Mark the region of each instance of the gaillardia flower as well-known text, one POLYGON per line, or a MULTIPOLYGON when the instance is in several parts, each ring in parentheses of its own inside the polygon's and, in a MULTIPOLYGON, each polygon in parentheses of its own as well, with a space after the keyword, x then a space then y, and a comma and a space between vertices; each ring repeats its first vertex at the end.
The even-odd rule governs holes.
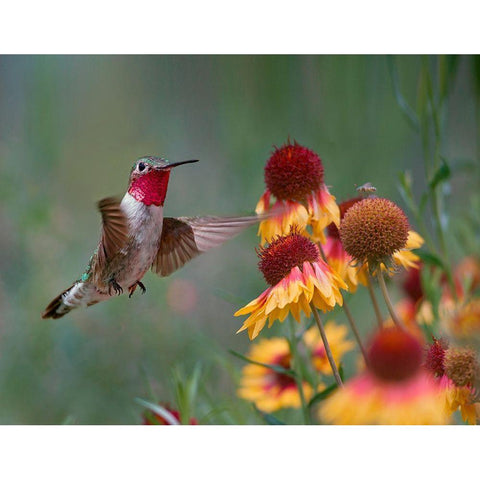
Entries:
MULTIPOLYGON (((307 330, 304 335, 304 340, 305 344, 311 353, 311 358, 314 368, 323 375, 332 375, 332 370, 326 354, 325 348, 318 329, 314 326, 307 330)), ((347 327, 344 325, 337 325, 332 321, 328 321, 325 326, 325 333, 336 365, 340 364, 343 355, 349 351, 353 350, 355 343, 347 339, 347 327)))
POLYGON ((287 234, 291 225, 296 225, 302 233, 309 224, 312 228, 312 233, 314 240, 324 243, 325 239, 323 231, 326 226, 332 222, 339 225, 339 210, 334 198, 329 192, 324 182, 324 170, 321 160, 317 154, 311 150, 296 143, 292 144, 289 142, 280 148, 276 148, 267 162, 264 173, 266 188, 256 207, 257 215, 272 211, 274 215, 260 223, 259 232, 261 243, 270 242, 275 236, 287 234), (271 202, 272 194, 276 200, 272 207, 271 202))
POLYGON ((401 328, 393 327, 380 330, 372 339, 367 355, 369 365, 366 372, 348 381, 343 388, 339 389, 321 405, 320 410, 321 418, 330 424, 378 424, 385 425, 408 424, 445 424, 448 420, 440 387, 433 377, 422 365, 422 345, 416 338, 401 328))
POLYGON ((428 347, 425 365, 425 367, 435 375, 442 390, 444 401, 444 410, 448 416, 460 409, 463 420, 471 424, 476 424, 475 392, 474 384, 479 372, 479 367, 475 352, 467 348, 461 348, 449 347, 446 341, 441 341, 434 339, 433 344, 428 347))
POLYGON ((371 272, 375 271, 379 266, 384 265, 389 269, 394 265, 393 255, 401 250, 406 248, 409 235, 409 223, 405 214, 395 203, 383 198, 373 197, 375 198, 366 198, 352 205, 346 212, 339 229, 341 241, 345 250, 360 265, 367 264, 371 272))
POLYGON ((440 300, 439 308, 439 312, 442 328, 460 344, 471 345, 478 349, 480 348, 480 295, 480 261, 475 257, 466 257, 455 267, 454 276, 455 293, 445 278, 444 280, 442 296, 440 300))
MULTIPOLYGON (((242 368, 242 375, 239 388, 237 392, 239 397, 253 402, 257 408, 266 412, 271 412, 284 408, 300 408, 301 400, 297 384, 294 378, 284 373, 257 364, 249 364, 242 368)), ((248 354, 248 358, 254 361, 269 365, 274 365, 287 369, 291 369, 291 356, 288 341, 284 338, 275 337, 268 339, 263 339, 252 346, 248 354)), ((314 389, 305 381, 303 387, 306 402, 310 400, 314 389)))
MULTIPOLYGON (((368 262, 356 261, 345 249, 340 238, 339 228, 332 222, 327 228, 327 238, 323 249, 329 265, 338 273, 347 284, 351 293, 355 292, 358 284, 367 285, 367 274, 368 262)), ((410 250, 420 248, 423 243, 422 237, 414 231, 410 230, 404 247, 393 253, 392 260, 394 264, 402 266, 406 269, 418 268, 420 258, 410 250)), ((361 196, 346 200, 339 204, 341 222, 348 210, 354 205, 364 200, 361 196)))
POLYGON ((480 345, 480 298, 474 298, 449 310, 444 308, 441 309, 443 325, 449 334, 459 341, 462 342, 474 343, 476 346, 480 345))
POLYGON ((250 314, 238 332, 248 329, 249 338, 253 340, 263 328, 268 319, 270 327, 275 320, 284 321, 290 311, 297 322, 300 322, 300 314, 302 310, 308 318, 312 312, 312 306, 324 311, 332 310, 336 304, 343 305, 343 299, 339 288, 347 289, 347 285, 333 269, 321 259, 318 246, 306 237, 300 234, 296 229, 292 229, 290 234, 283 236, 279 236, 265 248, 261 248, 258 254, 260 258, 259 267, 270 287, 257 298, 236 312, 235 316, 250 314))

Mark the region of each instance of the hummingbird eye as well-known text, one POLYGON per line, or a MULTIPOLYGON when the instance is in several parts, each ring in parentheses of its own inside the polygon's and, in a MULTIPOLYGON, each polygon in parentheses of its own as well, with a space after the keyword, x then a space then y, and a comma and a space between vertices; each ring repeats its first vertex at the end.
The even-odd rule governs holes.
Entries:
POLYGON ((145 163, 141 162, 140 162, 137 167, 140 172, 144 170, 146 167, 145 163))

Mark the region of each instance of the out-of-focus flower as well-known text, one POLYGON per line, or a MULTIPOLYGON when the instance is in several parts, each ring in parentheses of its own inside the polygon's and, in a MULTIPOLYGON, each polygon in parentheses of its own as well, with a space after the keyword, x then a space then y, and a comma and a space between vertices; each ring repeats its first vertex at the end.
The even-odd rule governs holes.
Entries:
POLYGON ((424 293, 421 281, 421 272, 424 266, 422 262, 419 262, 416 266, 417 268, 408 269, 407 273, 403 281, 402 286, 403 290, 408 298, 414 303, 416 303, 424 298, 424 293))
POLYGON ((283 321, 290 312, 298 323, 302 310, 308 318, 312 312, 311 305, 323 311, 332 310, 336 304, 343 305, 343 299, 339 289, 347 289, 347 285, 333 269, 321 259, 318 247, 307 238, 293 229, 289 235, 276 237, 267 248, 261 248, 258 254, 260 258, 259 267, 270 287, 257 298, 236 312, 235 316, 250 314, 238 332, 248 329, 249 338, 254 339, 269 320, 269 328, 275 320, 283 321))
POLYGON ((275 148, 265 167, 265 179, 266 189, 256 207, 256 213, 261 214, 273 211, 273 215, 260 223, 259 232, 262 244, 269 242, 278 235, 284 235, 288 233, 292 225, 296 225, 302 233, 309 224, 312 229, 312 234, 315 241, 325 242, 324 231, 325 227, 332 222, 339 224, 339 210, 334 197, 329 192, 327 187, 324 183, 324 169, 320 158, 316 153, 300 145, 296 142, 292 143, 288 142, 280 148, 275 148), (276 199, 272 207, 271 203, 272 194, 276 199))
POLYGON ((438 309, 442 327, 445 332, 459 343, 470 344, 480 347, 480 298, 477 291, 480 286, 480 261, 474 257, 465 257, 454 270, 454 282, 455 292, 452 292, 452 288, 445 277, 443 280, 443 290, 438 309))
MULTIPOLYGON (((295 379, 288 375, 260 365, 249 364, 242 368, 242 375, 238 392, 239 397, 251 401, 261 410, 269 412, 284 408, 300 408, 301 400, 295 379)), ((288 341, 284 338, 263 339, 252 346, 247 356, 253 361, 271 365, 275 365, 287 369, 291 369, 291 356, 288 341)), ((307 401, 312 397, 313 389, 308 383, 304 381, 303 388, 305 397, 307 401)))
MULTIPOLYGON (((181 424, 180 414, 179 411, 170 408, 170 407, 160 404, 160 410, 165 411, 165 415, 161 415, 150 410, 145 410, 142 415, 144 425, 176 425, 181 424)), ((189 423, 192 425, 198 425, 198 421, 194 418, 191 418, 189 423)))
MULTIPOLYGON (((395 308, 396 313, 402 323, 409 331, 422 340, 424 335, 420 325, 425 324, 429 325, 433 323, 434 316, 431 303, 425 299, 420 278, 423 265, 421 262, 417 268, 412 268, 408 270, 402 286, 406 296, 396 303, 395 308)), ((391 323, 391 318, 386 321, 391 323)))
POLYGON ((451 286, 447 281, 446 276, 443 280, 443 291, 439 306, 439 313, 444 329, 452 336, 460 340, 470 337, 478 337, 480 332, 480 297, 476 296, 476 291, 480 285, 480 263, 475 257, 465 257, 456 267, 453 274, 455 291, 453 293, 451 286))
POLYGON ((448 295, 444 295, 441 300, 439 307, 439 313, 443 328, 448 334, 459 342, 473 344, 477 346, 480 345, 480 298, 476 298, 463 302, 457 303, 453 298, 448 295))
MULTIPOLYGON (((332 370, 326 354, 325 348, 318 330, 316 327, 312 327, 304 333, 304 343, 311 352, 312 363, 317 371, 324 375, 332 375, 332 370)), ((333 321, 329 321, 325 326, 325 333, 336 365, 340 364, 343 355, 355 347, 355 343, 347 339, 347 327, 344 325, 336 325, 333 321)))
POLYGON ((475 352, 467 348, 461 348, 449 347, 445 340, 438 340, 434 338, 427 351, 425 363, 425 367, 434 374, 441 388, 444 400, 444 410, 449 415, 460 409, 463 420, 471 424, 476 424, 476 418, 475 391, 474 384, 477 377, 479 368, 475 352))
POLYGON ((445 410, 450 415, 460 409, 462 419, 472 425, 476 425, 476 404, 474 400, 474 392, 472 388, 468 386, 464 386, 460 387, 454 384, 454 382, 445 375, 439 379, 440 385, 444 392, 445 400, 445 410))
POLYGON ((461 291, 466 290, 466 294, 472 293, 480 287, 480 259, 472 256, 468 256, 463 258, 457 266, 454 273, 454 276, 460 285, 461 291))
POLYGON ((331 397, 324 401, 320 409, 320 417, 328 423, 339 424, 443 424, 448 423, 448 416, 444 409, 444 400, 441 394, 441 388, 430 373, 421 365, 422 357, 422 345, 416 338, 404 330, 396 327, 381 329, 371 341, 367 354, 369 366, 366 372, 348 381, 343 388, 338 389, 331 397))
POLYGON ((368 264, 370 272, 376 271, 379 266, 384 265, 389 271, 397 261, 392 257, 401 250, 406 249, 409 235, 409 224, 406 215, 395 203, 387 199, 375 197, 376 198, 366 198, 352 205, 346 212, 339 229, 341 241, 346 252, 360 265, 368 264))

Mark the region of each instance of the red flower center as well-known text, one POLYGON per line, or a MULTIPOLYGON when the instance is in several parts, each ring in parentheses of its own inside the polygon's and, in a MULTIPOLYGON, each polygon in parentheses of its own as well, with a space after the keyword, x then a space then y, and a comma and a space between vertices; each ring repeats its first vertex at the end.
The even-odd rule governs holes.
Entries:
POLYGON ((260 258, 258 265, 260 270, 263 274, 266 281, 273 286, 277 284, 290 273, 293 268, 297 266, 301 269, 304 262, 315 262, 319 260, 319 252, 318 247, 307 238, 293 230, 291 233, 285 236, 278 236, 270 245, 265 248, 260 248, 258 255, 260 258))
POLYGON ((418 340, 413 336, 405 331, 397 327, 383 328, 373 338, 368 352, 369 368, 378 378, 388 381, 402 381, 412 376, 417 372, 421 365, 422 357, 422 347, 418 340))
POLYGON ((445 372, 444 360, 445 358, 445 353, 448 347, 448 343, 442 339, 439 340, 434 338, 432 346, 430 345, 426 353, 426 357, 424 365, 430 371, 435 375, 441 377, 445 372))
POLYGON ((321 160, 315 152, 294 142, 293 146, 289 143, 284 145, 280 148, 276 148, 266 165, 264 173, 266 186, 274 196, 280 200, 290 200, 303 202, 308 194, 318 189, 323 182, 323 176, 324 172, 321 160))

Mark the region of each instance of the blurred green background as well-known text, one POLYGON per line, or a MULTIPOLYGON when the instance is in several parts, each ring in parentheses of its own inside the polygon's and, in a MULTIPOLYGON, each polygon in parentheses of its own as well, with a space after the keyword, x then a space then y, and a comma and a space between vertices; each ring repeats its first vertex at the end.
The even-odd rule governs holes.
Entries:
MULTIPOLYGON (((252 212, 264 188, 263 167, 274 145, 280 146, 289 137, 316 151, 324 162, 326 182, 339 201, 355 195, 355 186, 371 181, 380 193, 403 204, 397 189, 399 171, 411 170, 417 193, 422 190, 423 167, 421 138, 409 125, 397 103, 386 56, 0 56, 0 424, 140 424, 142 409, 133 401, 135 397, 175 403, 172 382, 172 369, 188 377, 197 363, 203 365, 193 414, 212 423, 261 423, 249 405, 235 398, 235 378, 242 363, 228 353, 228 348, 246 354, 250 343, 245 333, 235 335, 243 320, 233 317, 234 311, 261 293, 266 286, 256 267, 256 229, 252 228, 219 249, 204 255, 165 280, 146 274, 147 294, 121 297, 83 310, 76 310, 58 321, 41 321, 40 314, 50 300, 78 277, 97 243, 100 220, 94 203, 102 197, 125 192, 130 167, 137 157, 148 154, 163 156, 173 161, 198 157, 200 163, 176 169, 171 177, 165 215, 238 214, 252 212)), ((450 158, 478 160, 478 60, 459 56, 447 104, 442 152, 450 158)), ((406 100, 415 108, 420 68, 427 61, 435 73, 438 57, 394 57, 400 87, 406 100)), ((473 180, 465 175, 452 184, 449 207, 452 211, 465 209, 473 180)), ((362 323, 364 292, 351 299, 362 323)), ((369 309, 361 329, 367 330, 373 317, 369 309)), ((283 325, 275 325, 265 336, 281 332, 283 325)), ((333 315, 343 322, 341 312, 333 315)))

